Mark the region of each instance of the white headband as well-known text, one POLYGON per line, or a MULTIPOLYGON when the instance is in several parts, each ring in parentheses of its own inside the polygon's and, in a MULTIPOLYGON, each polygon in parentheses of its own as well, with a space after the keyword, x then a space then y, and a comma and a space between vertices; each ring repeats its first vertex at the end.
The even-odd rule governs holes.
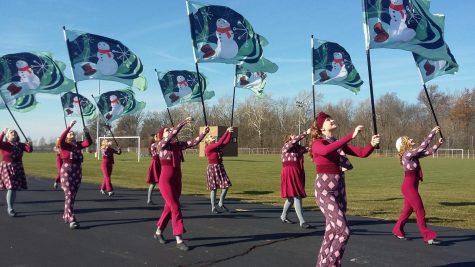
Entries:
POLYGON ((398 152, 400 152, 402 145, 403 137, 399 137, 396 141, 396 148, 398 152))

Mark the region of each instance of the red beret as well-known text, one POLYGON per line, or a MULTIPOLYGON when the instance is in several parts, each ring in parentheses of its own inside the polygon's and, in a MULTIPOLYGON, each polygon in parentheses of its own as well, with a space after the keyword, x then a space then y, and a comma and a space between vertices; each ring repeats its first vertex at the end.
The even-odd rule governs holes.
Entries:
POLYGON ((317 125, 318 129, 321 129, 323 126, 323 124, 326 118, 330 117, 331 116, 323 112, 319 112, 319 113, 316 118, 316 124, 317 122, 316 127, 317 125))
POLYGON ((161 128, 157 134, 158 134, 159 140, 163 139, 163 135, 166 128, 167 127, 162 127, 164 128, 161 128))

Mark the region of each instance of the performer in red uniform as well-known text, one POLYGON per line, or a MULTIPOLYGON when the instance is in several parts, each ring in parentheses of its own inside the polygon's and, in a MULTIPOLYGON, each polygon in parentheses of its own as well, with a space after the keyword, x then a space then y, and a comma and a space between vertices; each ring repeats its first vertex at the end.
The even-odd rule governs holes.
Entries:
POLYGON ((185 251, 189 249, 182 239, 182 235, 185 231, 179 198, 181 197, 182 181, 181 164, 182 154, 182 150, 195 146, 200 143, 203 138, 209 131, 209 127, 205 127, 205 132, 193 139, 186 142, 177 141, 176 137, 179 131, 187 124, 192 122, 192 118, 188 117, 174 128, 164 128, 159 131, 163 133, 163 138, 159 143, 159 153, 161 169, 159 184, 162 196, 165 202, 165 206, 160 218, 157 223, 157 229, 154 237, 160 241, 160 243, 166 243, 162 233, 170 220, 172 221, 173 234, 176 238, 178 249, 185 251))
POLYGON ((415 143, 410 137, 404 136, 397 139, 396 146, 399 153, 400 162, 404 170, 404 180, 401 187, 401 190, 404 197, 404 207, 397 222, 392 231, 395 236, 401 239, 406 239, 405 237, 404 226, 412 212, 415 211, 417 224, 425 242, 431 245, 436 245, 442 243, 436 239, 437 233, 427 227, 425 219, 425 211, 423 203, 418 191, 419 181, 423 180, 421 165, 420 166, 419 158, 425 157, 431 155, 436 152, 438 148, 442 145, 444 140, 440 138, 437 144, 428 149, 429 146, 434 136, 440 131, 440 127, 436 126, 418 147, 414 148, 415 143))
POLYGON ((353 146, 348 143, 357 136, 359 132, 363 129, 362 125, 357 126, 354 131, 349 133, 341 139, 337 140, 333 135, 333 131, 338 128, 335 122, 327 113, 320 112, 312 125, 312 136, 313 142, 311 148, 311 155, 316 165, 317 174, 315 184, 315 195, 317 204, 326 218, 326 225, 324 239, 317 260, 317 266, 341 266, 341 260, 343 256, 345 246, 350 235, 350 230, 347 225, 346 212, 346 206, 347 208, 344 171, 352 169, 352 165, 347 158, 346 154, 359 157, 366 157, 370 155, 380 140, 379 135, 373 135, 370 144, 362 148, 353 146))
POLYGON ((7 214, 12 217, 16 216, 16 213, 14 209, 14 204, 16 196, 16 191, 19 190, 27 189, 27 183, 22 160, 23 152, 31 153, 33 149, 31 142, 27 140, 27 143, 21 143, 18 135, 15 130, 4 129, 0 134, 0 152, 2 156, 2 160, 0 163, 0 190, 7 190, 6 198, 7 204, 7 214), (3 140, 6 134, 6 141, 3 140))
POLYGON ((233 129, 234 128, 230 127, 217 142, 216 137, 209 135, 205 138, 205 155, 208 161, 207 174, 207 189, 210 190, 211 210, 212 213, 219 213, 215 206, 216 198, 216 192, 218 188, 222 190, 220 198, 218 205, 220 211, 229 211, 225 205, 224 207, 224 200, 229 188, 232 184, 224 168, 223 161, 223 154, 222 150, 231 140, 233 129))
POLYGON ((61 159, 59 143, 59 138, 57 138, 54 148, 53 148, 56 153, 56 163, 57 175, 55 179, 55 181, 53 185, 54 189, 56 189, 58 188, 58 184, 60 184, 60 176, 61 178, 60 172, 62 163, 62 159, 61 159))
POLYGON ((82 178, 82 166, 83 158, 82 149, 89 147, 92 143, 92 140, 87 128, 84 129, 86 140, 82 141, 76 141, 75 134, 71 129, 77 121, 73 120, 60 136, 60 148, 61 158, 63 161, 61 168, 61 186, 65 195, 65 202, 63 218, 64 222, 69 223, 70 229, 75 229, 79 226, 74 215, 74 209, 73 209, 75 200, 82 178))
POLYGON ((284 145, 281 152, 282 167, 281 178, 281 197, 286 199, 281 217, 282 222, 287 223, 294 223, 287 218, 289 208, 293 205, 298 217, 301 227, 306 229, 312 227, 307 223, 306 223, 302 213, 302 198, 306 198, 305 185, 304 154, 309 151, 309 147, 300 146, 299 142, 309 134, 310 134, 311 128, 297 136, 293 135, 287 136, 284 141, 284 145))
POLYGON ((155 134, 152 136, 152 140, 149 147, 149 153, 152 159, 151 160, 150 165, 147 176, 147 180, 146 181, 149 185, 148 193, 147 198, 147 205, 155 205, 155 204, 152 200, 152 195, 153 191, 156 186, 157 183, 159 183, 159 179, 161 170, 160 162, 158 152, 158 143, 161 139, 160 136, 163 135, 163 130, 160 135, 160 133, 155 134))
POLYGON ((101 148, 102 158, 101 169, 103 176, 103 180, 100 191, 102 195, 107 193, 108 196, 112 196, 114 194, 112 185, 111 181, 111 177, 114 161, 114 154, 121 155, 121 148, 116 149, 112 148, 112 142, 104 138, 101 143, 101 148))

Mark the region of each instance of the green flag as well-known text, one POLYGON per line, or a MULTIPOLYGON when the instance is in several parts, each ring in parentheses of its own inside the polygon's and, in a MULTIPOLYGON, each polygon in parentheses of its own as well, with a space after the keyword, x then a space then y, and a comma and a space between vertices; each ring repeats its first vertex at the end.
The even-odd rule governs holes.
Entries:
POLYGON ((448 48, 443 38, 444 22, 444 16, 430 13, 429 9, 430 5, 428 0, 364 0, 365 36, 367 48, 387 48, 407 50, 416 53, 425 58, 438 59, 449 61, 451 60, 446 52, 448 48))
POLYGON ((135 95, 131 88, 127 88, 125 89, 110 91, 102 94, 98 97, 94 97, 99 111, 103 116, 106 122, 111 122, 123 116, 132 115, 141 111, 145 108, 146 103, 135 100, 135 95))
POLYGON ((360 91, 360 88, 363 83, 358 72, 354 66, 348 53, 343 47, 336 43, 315 39, 316 45, 312 48, 312 52, 314 79, 314 84, 327 84, 338 85, 350 90, 351 91, 356 94, 360 91))
POLYGON ((80 108, 81 105, 83 115, 85 119, 90 120, 95 119, 97 115, 96 112, 96 107, 85 97, 79 94, 74 93, 68 92, 61 96, 61 100, 63 108, 64 114, 67 117, 81 117, 80 108))
MULTIPOLYGON (((27 95, 16 98, 12 98, 8 96, 7 96, 2 92, 0 92, 0 93, 4 95, 6 101, 8 106, 11 110, 24 113, 30 111, 36 107, 37 103, 34 95, 27 95)), ((0 109, 6 109, 5 104, 3 101, 3 98, 0 98, 0 109)))
MULTIPOLYGON (((201 96, 197 73, 185 70, 173 70, 163 74, 157 71, 160 86, 167 106, 169 107, 188 102, 196 102, 201 101, 201 96)), ((200 73, 201 86, 203 89, 203 100, 211 99, 215 95, 214 91, 206 90, 208 82, 206 77, 200 73)))
POLYGON ((74 88, 74 82, 64 76, 63 71, 66 65, 62 62, 54 60, 51 53, 45 52, 22 52, 24 53, 8 54, 0 57, 0 90, 6 97, 13 98, 18 98, 22 96, 40 93, 58 94, 70 91, 74 88))
POLYGON ((263 91, 266 84, 267 74, 261 71, 255 71, 251 72, 251 71, 241 66, 237 66, 236 71, 236 82, 235 86, 239 88, 249 89, 255 93, 259 97, 263 97, 264 93, 263 91))
POLYGON ((127 47, 119 41, 103 36, 77 31, 69 30, 65 30, 66 40, 69 53, 74 72, 74 77, 76 81, 88 80, 92 79, 116 81, 136 88, 142 91, 146 90, 147 84, 145 77, 143 75, 143 66, 138 56, 127 47))
POLYGON ((448 57, 452 60, 436 59, 429 59, 415 53, 413 53, 413 57, 420 72, 422 80, 425 83, 439 76, 447 74, 455 74, 458 70, 458 65, 450 51, 447 45, 447 51, 448 57))
MULTIPOLYGON (((252 65, 258 63, 259 69, 265 72, 274 72, 278 69, 277 65, 263 58, 263 47, 267 45, 268 41, 262 36, 256 33, 250 23, 240 14, 227 6, 207 5, 190 1, 186 1, 190 24, 191 34, 193 42, 194 54, 196 62, 217 62, 237 65, 240 64, 247 64, 252 65)), ((245 66, 249 69, 253 66, 245 66)))

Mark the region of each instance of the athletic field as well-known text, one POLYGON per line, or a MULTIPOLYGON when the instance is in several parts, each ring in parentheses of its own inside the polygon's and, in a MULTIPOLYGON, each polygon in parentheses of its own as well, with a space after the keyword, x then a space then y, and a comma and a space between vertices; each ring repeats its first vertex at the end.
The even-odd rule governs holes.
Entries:
MULTIPOLYGON (((421 160, 424 176, 424 181, 420 186, 420 191, 426 210, 426 216, 429 224, 469 229, 475 229, 475 161, 471 160, 436 158, 426 158, 421 160)), ((400 189, 403 176, 401 168, 396 158, 372 157, 366 159, 350 158, 355 168, 347 173, 346 178, 349 214, 353 215, 396 220, 402 207, 403 201, 400 189)), ((238 157, 225 157, 225 166, 233 184, 228 194, 228 199, 271 204, 281 206, 283 202, 280 198, 280 174, 281 168, 279 155, 242 155, 238 157)), ((150 158, 146 157, 137 162, 137 155, 132 153, 115 156, 115 163, 112 178, 113 185, 118 187, 141 188, 145 189, 147 185, 145 181, 150 158)), ((208 196, 205 179, 206 171, 206 160, 195 155, 187 154, 183 166, 183 194, 208 196)), ((25 154, 24 159, 25 170, 28 176, 51 177, 51 185, 55 174, 55 153, 39 153, 25 154)), ((83 181, 100 184, 102 177, 100 170, 100 161, 94 158, 92 154, 86 154, 83 169, 83 181)), ((307 176, 306 189, 308 196, 304 202, 304 207, 308 210, 317 208, 314 201, 314 187, 315 167, 306 155, 305 167, 307 176)), ((144 192, 144 202, 146 197, 144 192)))

